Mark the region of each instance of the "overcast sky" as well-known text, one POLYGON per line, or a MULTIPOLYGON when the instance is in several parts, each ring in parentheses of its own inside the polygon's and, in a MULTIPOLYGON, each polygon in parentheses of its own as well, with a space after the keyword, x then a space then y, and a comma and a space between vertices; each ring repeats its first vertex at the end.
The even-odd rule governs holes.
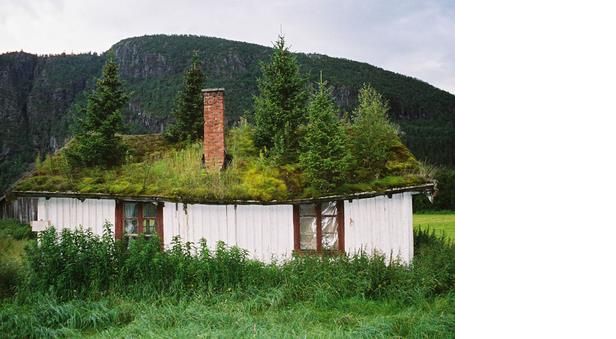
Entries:
POLYGON ((270 46, 282 29, 293 51, 318 53, 365 62, 396 72, 418 78, 454 94, 454 0, 431 0, 353 1, 349 0, 247 1, 223 0, 214 1, 198 0, 149 1, 145 0, 98 1, 74 0, 0 0, 0 53, 21 50, 36 54, 57 53, 103 52, 116 42, 124 38, 149 34, 196 34, 249 42, 270 46))

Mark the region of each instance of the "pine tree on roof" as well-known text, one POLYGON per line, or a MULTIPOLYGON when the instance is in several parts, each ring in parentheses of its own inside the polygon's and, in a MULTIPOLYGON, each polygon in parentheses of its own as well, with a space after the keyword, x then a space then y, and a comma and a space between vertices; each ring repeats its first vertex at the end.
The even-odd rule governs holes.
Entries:
POLYGON ((119 75, 118 65, 110 55, 103 69, 101 78, 97 80, 95 88, 88 97, 87 105, 84 117, 80 120, 74 142, 68 153, 69 159, 73 165, 82 166, 99 166, 110 167, 121 162, 126 148, 116 134, 121 131, 123 127, 121 111, 128 102, 128 95, 123 88, 119 75))
POLYGON ((175 122, 165 134, 171 141, 184 141, 191 142, 199 139, 203 139, 203 99, 201 91, 204 80, 204 76, 201 67, 201 63, 195 51, 192 58, 191 64, 185 72, 182 89, 178 92, 172 114, 175 118, 175 122))
POLYGON ((289 163, 297 160, 299 144, 299 128, 305 121, 305 113, 308 96, 306 89, 307 79, 301 72, 295 56, 291 53, 286 45, 284 36, 280 35, 274 46, 274 50, 270 63, 261 64, 262 76, 257 80, 258 90, 258 95, 254 97, 255 123, 255 143, 258 148, 268 150, 268 155, 278 159, 280 163, 289 163))
POLYGON ((352 165, 352 161, 346 133, 338 116, 339 109, 333 99, 332 90, 320 77, 317 90, 312 97, 308 106, 308 120, 301 146, 302 151, 299 157, 300 166, 303 170, 307 183, 316 193, 329 191, 346 181, 348 172, 352 165))

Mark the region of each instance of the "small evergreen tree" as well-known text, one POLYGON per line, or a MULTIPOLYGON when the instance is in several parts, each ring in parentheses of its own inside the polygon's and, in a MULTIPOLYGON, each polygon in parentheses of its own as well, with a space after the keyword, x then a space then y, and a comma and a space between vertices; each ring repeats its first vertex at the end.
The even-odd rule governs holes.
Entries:
POLYGON ((299 143, 299 128, 305 121, 305 112, 308 95, 306 90, 307 78, 301 74, 296 58, 287 47, 283 36, 279 36, 275 44, 271 62, 261 64, 262 75, 257 81, 259 95, 254 97, 255 124, 255 144, 260 149, 268 149, 268 155, 273 156, 283 163, 296 162, 299 143))
POLYGON ((128 101, 128 95, 123 88, 119 75, 118 66, 111 55, 103 68, 102 77, 96 81, 96 88, 89 94, 84 118, 79 121, 74 143, 67 152, 69 159, 73 165, 84 166, 102 166, 109 167, 119 163, 123 158, 126 148, 116 134, 122 130, 122 120, 121 111, 128 101))
POLYGON ((241 117, 239 123, 229 131, 228 143, 229 147, 229 153, 233 158, 234 162, 237 159, 243 159, 251 157, 258 157, 259 153, 254 144, 254 127, 250 125, 244 117, 241 117))
POLYGON ((378 178, 383 173, 391 148, 399 143, 398 129, 389 119, 387 113, 389 109, 388 105, 384 98, 370 85, 365 84, 360 90, 358 97, 358 105, 352 114, 352 121, 350 133, 351 148, 358 168, 357 174, 362 179, 370 177, 378 178))
POLYGON ((299 156, 299 162, 309 187, 317 192, 328 192, 346 181, 348 173, 352 163, 352 158, 348 144, 348 139, 345 131, 337 115, 338 109, 332 97, 332 91, 321 79, 317 90, 312 97, 308 106, 308 122, 301 145, 302 152, 299 156))
POLYGON ((175 122, 164 135, 171 141, 185 141, 190 142, 203 138, 204 129, 203 128, 203 97, 201 91, 204 81, 204 77, 198 57, 194 52, 191 64, 185 72, 183 86, 177 95, 175 105, 172 114, 175 118, 175 122))

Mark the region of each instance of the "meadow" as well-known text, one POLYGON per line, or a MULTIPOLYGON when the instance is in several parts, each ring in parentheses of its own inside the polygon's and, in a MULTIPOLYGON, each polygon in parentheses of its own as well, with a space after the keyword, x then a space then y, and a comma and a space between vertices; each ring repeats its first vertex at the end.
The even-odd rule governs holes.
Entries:
POLYGON ((98 237, 86 232, 47 232, 41 236, 41 246, 23 246, 28 240, 29 234, 0 234, 5 241, 0 246, 10 246, 11 251, 0 248, 3 268, 0 274, 4 296, 0 301, 0 332, 5 337, 234 337, 389 337, 444 338, 454 337, 455 312, 454 246, 452 241, 429 230, 431 224, 423 220, 422 227, 414 232, 416 253, 412 266, 396 262, 387 262, 381 255, 364 253, 348 256, 302 256, 285 263, 269 265, 250 260, 242 250, 220 243, 211 251, 201 244, 186 244, 177 239, 172 249, 161 252, 155 242, 142 239, 129 245, 116 242, 108 236, 98 237), (21 251, 23 256, 14 257, 21 251))
POLYGON ((452 211, 431 211, 429 212, 423 212, 414 214, 413 219, 414 228, 417 229, 433 231, 438 235, 444 235, 448 239, 455 242, 455 213, 452 211))

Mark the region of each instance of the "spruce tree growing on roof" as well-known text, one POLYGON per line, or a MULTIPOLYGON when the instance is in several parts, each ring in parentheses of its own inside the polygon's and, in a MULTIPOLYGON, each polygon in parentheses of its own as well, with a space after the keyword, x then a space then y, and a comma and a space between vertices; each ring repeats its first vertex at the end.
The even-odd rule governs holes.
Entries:
POLYGON ((299 126, 305 122, 305 111, 308 97, 306 89, 307 78, 300 73, 299 65, 295 57, 286 46, 284 37, 281 35, 275 43, 272 57, 270 62, 261 64, 262 76, 257 80, 258 90, 258 95, 254 97, 255 125, 255 143, 258 149, 268 149, 268 155, 278 159, 280 163, 289 163, 297 160, 300 135, 299 134, 299 126))
POLYGON ((78 166, 103 166, 108 167, 118 164, 123 158, 126 148, 116 133, 120 132, 123 126, 122 121, 121 111, 128 101, 128 95, 123 88, 119 75, 118 66, 111 55, 102 69, 102 77, 97 80, 95 89, 89 94, 84 117, 78 123, 78 129, 75 136, 74 142, 67 151, 68 157, 72 164, 78 166))
POLYGON ((308 106, 308 122, 301 145, 301 153, 299 157, 299 162, 309 186, 318 193, 330 192, 339 185, 345 182, 353 161, 349 148, 347 135, 337 115, 339 109, 332 98, 332 89, 326 85, 321 78, 316 91, 313 95, 308 106))
POLYGON ((196 51, 193 55, 191 64, 184 74, 183 85, 182 89, 178 92, 172 114, 175 118, 175 122, 164 135, 171 141, 184 141, 191 142, 203 138, 204 129, 203 128, 203 97, 201 91, 204 80, 204 76, 201 69, 201 65, 196 51))
POLYGON ((357 167, 357 173, 360 179, 373 178, 379 178, 386 168, 386 164, 392 147, 400 143, 398 133, 398 128, 389 120, 388 115, 389 106, 385 99, 370 85, 364 84, 359 92, 358 99, 358 106, 352 113, 352 121, 350 134, 351 148, 357 167))

